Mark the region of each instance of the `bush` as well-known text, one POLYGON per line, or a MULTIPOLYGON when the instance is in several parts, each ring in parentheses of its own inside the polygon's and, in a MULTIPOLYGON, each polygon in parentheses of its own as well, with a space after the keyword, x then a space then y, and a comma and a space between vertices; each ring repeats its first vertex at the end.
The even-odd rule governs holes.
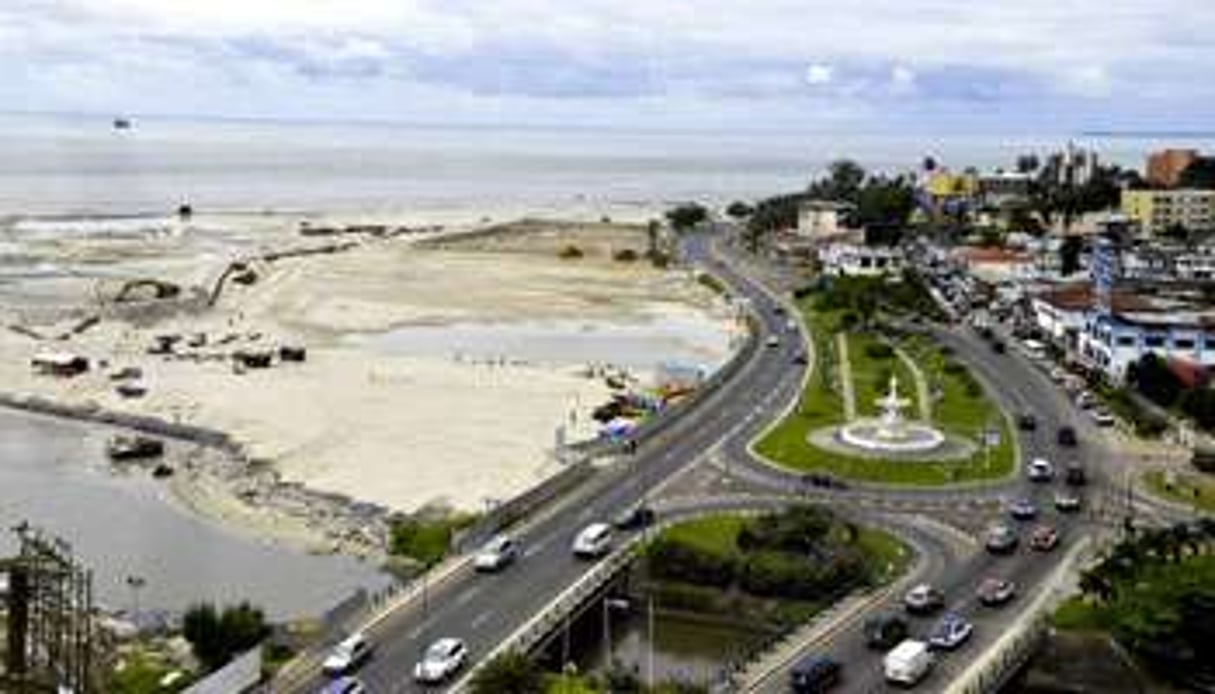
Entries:
POLYGON ((802 505, 793 507, 782 513, 765 514, 743 528, 739 533, 738 546, 743 552, 758 551, 789 552, 803 555, 814 553, 834 524, 830 512, 815 506, 802 505))
POLYGON ((891 359, 894 355, 894 351, 891 346, 883 342, 870 342, 865 349, 867 356, 873 359, 891 359))
POLYGON ((732 556, 711 553, 676 540, 665 538, 659 538, 652 543, 648 551, 649 566, 654 574, 660 578, 721 587, 727 586, 734 581, 736 570, 736 562, 732 556))
POLYGON ((543 671, 528 655, 515 651, 510 651, 494 658, 477 671, 472 679, 470 690, 474 694, 532 694, 543 691, 543 671))
POLYGON ((567 245, 559 250, 558 257, 562 259, 578 259, 583 257, 584 255, 583 251, 578 246, 572 245, 567 245))
POLYGON ((625 248, 615 252, 613 255, 614 260, 622 262, 634 262, 639 258, 639 254, 632 249, 625 248))
POLYGON ((208 671, 220 668, 237 655, 255 646, 269 635, 270 629, 261 610, 244 601, 237 606, 225 608, 221 613, 211 603, 201 603, 189 608, 183 616, 183 636, 190 642, 195 655, 208 671))

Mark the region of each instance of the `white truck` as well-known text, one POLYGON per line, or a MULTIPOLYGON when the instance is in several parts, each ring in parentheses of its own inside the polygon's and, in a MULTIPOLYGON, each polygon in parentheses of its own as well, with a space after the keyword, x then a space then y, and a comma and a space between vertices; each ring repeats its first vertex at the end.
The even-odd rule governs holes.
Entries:
POLYGON ((886 655, 883 662, 885 679, 890 682, 908 686, 913 686, 926 676, 933 666, 934 660, 928 644, 922 641, 911 639, 907 639, 900 643, 886 655))

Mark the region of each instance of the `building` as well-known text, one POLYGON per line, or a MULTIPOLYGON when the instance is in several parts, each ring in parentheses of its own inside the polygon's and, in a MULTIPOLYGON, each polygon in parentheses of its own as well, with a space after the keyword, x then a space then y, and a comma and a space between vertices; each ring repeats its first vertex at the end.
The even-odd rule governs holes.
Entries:
POLYGON ((1215 190, 1185 189, 1166 190, 1123 190, 1121 198, 1121 209, 1126 216, 1138 224, 1143 231, 1152 234, 1159 233, 1171 227, 1179 225, 1190 231, 1215 229, 1215 190))
POLYGON ((900 274, 905 266, 905 256, 902 250, 896 247, 872 246, 844 243, 832 243, 822 248, 819 253, 819 258, 822 265, 824 274, 839 276, 866 276, 871 277, 900 274))
POLYGON ((1033 179, 1032 175, 1027 173, 997 171, 979 176, 977 183, 979 195, 984 205, 998 208, 1011 204, 1022 203, 1028 200, 1033 179))
POLYGON ((1052 287, 1036 294, 1030 300, 1031 312, 1036 325, 1045 336, 1073 357, 1099 370, 1115 383, 1125 380, 1128 367, 1151 351, 1169 361, 1204 368, 1215 365, 1215 311, 1181 292, 1175 293, 1160 292, 1147 285, 1120 286, 1111 293, 1109 311, 1100 309, 1090 283, 1080 283, 1052 287))
POLYGON ((980 280, 993 285, 1032 279, 1037 275, 1037 267, 1035 255, 1025 251, 998 247, 989 248, 983 247, 960 247, 954 251, 954 258, 959 265, 965 268, 968 273, 980 280))
POLYGON ((1173 187, 1179 183, 1181 173, 1191 164, 1199 158, 1199 151, 1192 149, 1174 149, 1170 148, 1153 152, 1148 155, 1146 165, 1146 180, 1154 186, 1173 187))
POLYGON ((1122 275, 1127 279, 1162 283, 1177 282, 1209 282, 1215 279, 1215 246, 1204 244, 1167 243, 1155 241, 1151 243, 1142 243, 1124 250, 1121 255, 1122 275))
POLYGON ((829 238, 849 231, 844 224, 844 217, 855 207, 851 204, 825 200, 805 200, 798 205, 797 232, 799 236, 814 238, 829 238))

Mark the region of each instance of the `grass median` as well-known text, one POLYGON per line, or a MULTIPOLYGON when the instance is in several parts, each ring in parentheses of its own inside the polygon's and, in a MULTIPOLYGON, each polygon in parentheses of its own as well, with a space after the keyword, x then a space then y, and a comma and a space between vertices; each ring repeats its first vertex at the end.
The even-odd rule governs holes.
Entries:
MULTIPOLYGON (((981 448, 969 459, 950 461, 902 461, 852 456, 814 446, 808 438, 812 431, 844 423, 843 405, 838 386, 839 371, 834 336, 847 323, 841 310, 817 310, 811 297, 799 304, 815 347, 813 370, 794 409, 755 443, 755 451, 773 464, 798 472, 826 472, 843 478, 874 483, 916 486, 933 486, 1001 478, 1012 472, 1015 460, 1014 432, 1000 409, 987 395, 967 368, 927 337, 914 335, 898 339, 898 343, 924 372, 931 390, 939 395, 932 404, 933 424, 949 434, 980 440, 989 426, 999 432, 999 442, 987 449, 981 448)), ((883 391, 884 384, 877 383, 883 374, 897 373, 904 393, 914 393, 913 380, 905 364, 896 358, 873 358, 867 347, 880 341, 876 334, 850 330, 849 357, 859 412, 873 411, 863 406, 883 391)))

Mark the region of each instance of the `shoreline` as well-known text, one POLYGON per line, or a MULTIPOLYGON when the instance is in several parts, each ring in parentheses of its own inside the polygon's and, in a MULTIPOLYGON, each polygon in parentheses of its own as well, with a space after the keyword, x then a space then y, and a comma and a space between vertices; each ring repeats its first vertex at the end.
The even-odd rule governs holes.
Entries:
MULTIPOLYGON (((496 491, 495 502, 525 494, 561 470, 548 447, 523 435, 561 410, 574 384, 587 391, 574 402, 589 405, 611 392, 572 363, 540 365, 511 361, 496 367, 434 358, 369 355, 343 343, 340 336, 362 332, 385 333, 403 326, 475 324, 490 318, 508 326, 553 315, 558 322, 577 315, 596 326, 629 325, 658 298, 670 309, 701 317, 719 298, 691 300, 698 288, 683 272, 645 270, 611 260, 612 249, 636 243, 636 230, 625 241, 584 239, 590 251, 603 257, 572 263, 554 260, 551 246, 570 233, 615 233, 619 225, 533 219, 488 226, 468 236, 452 233, 439 250, 418 250, 414 239, 374 238, 327 255, 282 256, 283 246, 263 246, 262 254, 279 254, 253 287, 235 286, 211 307, 183 313, 151 301, 152 318, 141 326, 136 306, 129 315, 105 315, 99 326, 58 339, 34 339, 55 332, 40 325, 37 334, 7 335, 9 353, 21 354, 36 346, 71 349, 92 346, 104 370, 135 360, 152 379, 156 392, 136 401, 115 398, 102 374, 90 375, 92 385, 75 379, 48 381, 27 375, 8 381, 18 392, 0 393, 0 406, 75 420, 133 428, 205 450, 176 468, 165 489, 182 509, 245 535, 313 553, 340 553, 382 563, 387 556, 389 519, 396 513, 422 511, 435 505, 467 509, 479 486, 496 491), (457 412, 474 413, 483 419, 446 438, 483 437, 482 446, 454 451, 460 461, 494 465, 475 450, 515 450, 511 481, 503 486, 477 472, 458 473, 449 463, 415 463, 406 488, 399 481, 373 486, 401 441, 416 445, 415 437, 400 438, 399 425, 368 429, 359 412, 381 419, 404 404, 417 420, 408 392, 434 393, 421 399, 444 397, 457 412), (238 331, 303 336, 309 345, 308 364, 235 377, 204 353, 201 359, 147 359, 138 336, 183 326, 216 337, 225 323, 238 331), (297 433, 269 449, 264 444, 280 435, 242 419, 260 410, 246 402, 251 395, 304 408, 298 421, 281 412, 297 433), (492 412, 529 411, 517 398, 527 392, 536 405, 546 401, 551 411, 513 435, 525 447, 502 448, 496 428, 513 428, 492 412), (411 292, 373 277, 400 275, 400 261, 413 269, 406 276, 443 299, 443 313, 430 306, 420 313, 399 302, 411 292), (418 464, 463 488, 463 500, 425 499, 425 486, 417 487, 418 464), (483 291, 475 286, 453 295, 428 278, 478 276, 491 266, 497 275, 483 291), (321 392, 341 396, 330 404, 347 419, 334 423, 324 411, 306 407, 321 392), (309 422, 348 433, 356 425, 360 446, 338 443, 322 430, 311 433, 309 422), (567 296, 568 277, 582 279, 612 301, 605 303, 594 294, 567 296), (317 452, 357 462, 351 469, 315 467, 317 452), (498 393, 496 400, 451 400, 452 387, 474 393, 498 393), (341 286, 351 298, 335 304, 325 287, 341 286), (386 503, 406 490, 413 503, 386 503), (362 379, 350 377, 351 368, 367 373, 362 379), (214 407, 238 408, 227 416, 214 407), (161 401, 161 391, 181 397, 161 401), (328 372, 339 380, 316 380, 328 372)), ((426 441, 441 418, 416 429, 426 441)), ((732 344, 715 367, 720 368, 738 350, 732 344)), ((424 450, 451 445, 441 437, 424 450)), ((288 244, 299 247, 301 235, 291 235, 288 244)), ((498 480, 505 469, 493 466, 498 480)))

